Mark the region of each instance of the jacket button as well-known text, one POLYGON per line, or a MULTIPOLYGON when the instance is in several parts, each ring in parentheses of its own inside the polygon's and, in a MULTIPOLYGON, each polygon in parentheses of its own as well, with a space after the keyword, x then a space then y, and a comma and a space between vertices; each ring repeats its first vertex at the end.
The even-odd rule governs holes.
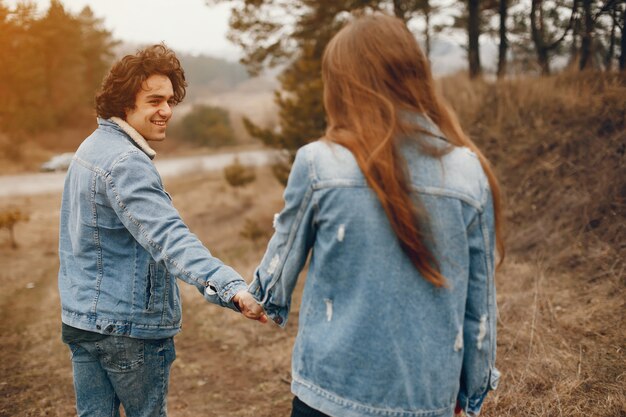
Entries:
POLYGON ((99 330, 101 330, 101 326, 100 325, 96 325, 96 329, 99 330))
POLYGON ((105 329, 106 332, 110 333, 114 330, 114 326, 110 324, 111 325, 108 325, 105 329))
POLYGON ((278 316, 274 318, 274 321, 275 323, 280 325, 283 321, 283 319, 279 316, 278 316))

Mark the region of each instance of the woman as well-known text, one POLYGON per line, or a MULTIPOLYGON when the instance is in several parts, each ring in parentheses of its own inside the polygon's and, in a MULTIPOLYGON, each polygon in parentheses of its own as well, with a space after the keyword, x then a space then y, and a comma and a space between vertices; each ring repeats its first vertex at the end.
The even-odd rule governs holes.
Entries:
POLYGON ((494 243, 503 253, 498 228, 500 216, 498 185, 488 162, 459 126, 458 120, 435 91, 429 65, 412 34, 401 20, 380 14, 355 19, 330 40, 323 58, 324 102, 329 124, 325 137, 298 150, 285 193, 285 209, 275 218, 275 232, 249 291, 263 305, 269 317, 283 327, 287 321, 292 292, 310 251, 312 251, 299 317, 299 329, 292 357, 292 390, 295 395, 292 416, 452 416, 456 404, 468 414, 478 414, 486 393, 497 386, 498 373, 494 366, 496 345, 496 309, 494 279, 494 243))

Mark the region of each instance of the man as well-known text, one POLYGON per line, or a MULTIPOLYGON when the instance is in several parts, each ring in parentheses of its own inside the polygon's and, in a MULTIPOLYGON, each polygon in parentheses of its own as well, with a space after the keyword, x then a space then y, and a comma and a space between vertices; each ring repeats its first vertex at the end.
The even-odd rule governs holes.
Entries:
POLYGON ((113 65, 96 97, 98 127, 78 148, 66 178, 61 208, 59 255, 60 259, 59 286, 62 308, 62 337, 71 349, 78 416, 118 416, 121 402, 128 417, 165 416, 170 365, 175 358, 173 337, 181 328, 181 302, 175 276, 196 287, 209 302, 243 312, 249 318, 266 322, 266 316, 246 291, 246 284, 238 273, 214 257, 189 230, 174 207, 151 160, 156 155, 148 141, 163 141, 173 106, 184 99, 186 83, 183 70, 174 53, 163 45, 156 45, 125 57, 113 65))

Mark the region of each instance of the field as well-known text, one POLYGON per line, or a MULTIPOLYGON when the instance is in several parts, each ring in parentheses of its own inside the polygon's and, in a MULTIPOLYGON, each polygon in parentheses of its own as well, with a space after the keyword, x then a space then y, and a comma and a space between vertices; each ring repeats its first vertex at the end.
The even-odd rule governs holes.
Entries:
MULTIPOLYGON (((486 401, 483 416, 626 416, 626 273, 626 139, 624 122, 626 87, 624 78, 590 76, 582 77, 563 76, 534 80, 514 80, 497 84, 470 83, 459 77, 441 82, 467 130, 494 163, 506 195, 507 256, 497 275, 499 313, 497 366, 503 373, 500 387, 486 401)), ((15 227, 19 248, 11 249, 6 231, 0 229, 0 314, 1 354, 0 361, 0 416, 74 416, 70 355, 60 339, 60 310, 56 286, 59 195, 43 195, 0 202, 0 210, 17 206, 31 218, 15 227)), ((183 283, 184 331, 176 338, 177 358, 173 366, 168 404, 171 417, 263 417, 288 416, 291 348, 297 328, 300 284, 289 324, 285 330, 248 321, 234 313, 205 303, 195 290, 183 283)), ((271 227, 273 213, 282 208, 282 188, 267 169, 260 169, 255 182, 235 194, 218 172, 165 181, 184 220, 215 255, 236 268, 249 280, 263 252, 271 227), (258 240, 240 235, 243 230, 257 232, 258 240)))

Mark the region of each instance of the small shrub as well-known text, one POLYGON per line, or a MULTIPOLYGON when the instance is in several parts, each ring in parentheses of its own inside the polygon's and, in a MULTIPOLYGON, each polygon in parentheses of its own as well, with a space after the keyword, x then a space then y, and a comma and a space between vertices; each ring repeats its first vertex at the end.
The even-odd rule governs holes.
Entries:
POLYGON ((230 186, 236 189, 242 187, 243 187, 252 182, 256 179, 256 175, 253 168, 244 166, 240 162, 236 157, 232 164, 224 168, 224 175, 226 180, 230 186))
POLYGON ((288 181, 289 173, 290 175, 291 166, 290 164, 280 161, 271 165, 271 169, 274 176, 279 182, 281 185, 286 186, 288 181))
POLYGON ((15 237, 14 230, 14 226, 19 222, 25 222, 29 220, 29 215, 17 209, 8 209, 0 212, 0 229, 7 229, 9 233, 10 237, 11 247, 15 249, 18 247, 15 237))
POLYGON ((257 222, 253 220, 248 218, 249 219, 245 219, 245 223, 242 229, 239 234, 242 237, 251 241, 256 244, 259 240, 266 236, 266 232, 261 228, 257 222))
POLYGON ((201 105, 195 105, 191 111, 183 117, 181 121, 172 127, 171 134, 189 142, 204 146, 219 147, 219 146, 232 145, 235 141, 234 131, 231 124, 229 114, 227 110, 217 107, 201 105))

